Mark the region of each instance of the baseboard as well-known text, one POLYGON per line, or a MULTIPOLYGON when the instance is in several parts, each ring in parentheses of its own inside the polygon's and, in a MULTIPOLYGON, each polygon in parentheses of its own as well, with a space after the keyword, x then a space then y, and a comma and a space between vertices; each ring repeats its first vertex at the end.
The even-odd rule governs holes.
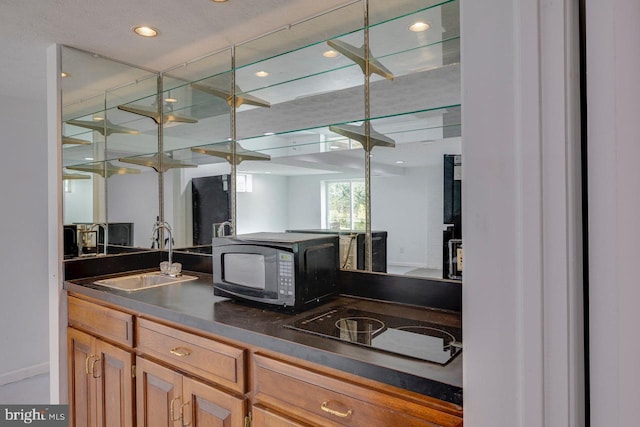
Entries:
POLYGON ((45 362, 40 364, 34 365, 16 370, 1 374, 0 375, 0 386, 16 382, 33 377, 39 375, 49 373, 49 362, 45 362))

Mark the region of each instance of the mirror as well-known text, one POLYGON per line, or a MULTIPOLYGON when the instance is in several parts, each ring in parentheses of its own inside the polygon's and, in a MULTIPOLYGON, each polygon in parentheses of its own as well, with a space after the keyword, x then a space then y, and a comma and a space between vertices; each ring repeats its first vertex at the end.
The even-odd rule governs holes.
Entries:
POLYGON ((157 82, 156 74, 76 49, 63 46, 61 50, 62 84, 62 122, 63 204, 63 219, 65 226, 65 258, 103 253, 104 229, 100 227, 91 228, 92 224, 108 223, 109 253, 132 247, 149 248, 151 228, 157 217, 159 204, 157 174, 126 162, 130 158, 156 153, 158 142, 157 127, 152 119, 120 109, 122 105, 138 105, 150 108, 156 100, 157 82), (75 233, 77 252, 73 252, 73 244, 67 245, 75 233))
POLYGON ((132 175, 85 173, 86 177, 65 181, 72 189, 87 187, 83 192, 65 193, 65 222, 132 222, 141 233, 133 238, 133 245, 148 247, 151 225, 158 216, 173 225, 174 246, 205 252, 212 236, 219 233, 287 230, 340 233, 343 253, 342 268, 366 270, 366 224, 371 222, 371 271, 426 277, 459 279, 461 275, 461 237, 459 208, 461 171, 459 15, 459 1, 434 2, 369 0, 367 29, 362 1, 353 3, 250 41, 164 71, 158 87, 155 74, 73 50, 63 51, 63 68, 76 55, 82 70, 100 69, 96 79, 74 91, 63 78, 63 111, 66 136, 78 136, 91 144, 64 147, 65 165, 95 165, 138 170, 132 175), (73 128, 67 119, 92 119, 103 112, 111 123, 137 130, 135 135, 73 128), (411 27, 421 21, 424 28, 411 27), (106 64, 92 65, 97 59, 106 64))
POLYGON ((372 53, 393 73, 393 81, 373 74, 371 82, 371 127, 394 140, 394 146, 374 146, 372 150, 371 205, 373 230, 382 229, 388 232, 387 248, 389 273, 448 279, 461 279, 457 257, 453 257, 453 267, 449 261, 449 244, 455 244, 451 253, 457 255, 457 249, 461 247, 460 211, 461 149, 461 106, 459 35, 459 2, 449 2, 433 7, 424 7, 424 2, 410 1, 391 5, 383 0, 369 0, 370 22, 369 39, 372 53), (457 214, 451 213, 453 199, 457 214), (455 177, 451 165, 457 162, 455 177), (415 23, 424 23, 423 27, 415 27, 415 23))

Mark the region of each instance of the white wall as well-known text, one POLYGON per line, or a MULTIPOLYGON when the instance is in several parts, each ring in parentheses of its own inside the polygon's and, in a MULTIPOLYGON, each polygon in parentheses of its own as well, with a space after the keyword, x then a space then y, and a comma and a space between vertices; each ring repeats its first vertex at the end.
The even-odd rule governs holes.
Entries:
POLYGON ((590 314, 591 410, 593 427, 619 426, 630 427, 638 425, 638 398, 640 391, 640 343, 638 339, 640 287, 637 265, 640 236, 640 193, 637 188, 640 181, 640 85, 639 81, 640 59, 640 2, 620 0, 587 0, 587 62, 589 203, 589 264, 590 314))
POLYGON ((404 267, 442 269, 443 194, 443 163, 438 163, 425 168, 405 168, 405 175, 395 176, 371 177, 372 193, 372 230, 388 231, 388 264, 404 267))
POLYGON ((109 223, 122 222, 134 223, 134 239, 133 246, 148 248, 151 247, 152 228, 157 218, 159 206, 158 195, 158 173, 145 167, 140 174, 113 175, 107 181, 107 218, 109 223))
MULTIPOLYGON (((45 51, 25 49, 25 54, 35 55, 41 59, 41 79, 32 83, 40 88, 41 97, 34 99, 20 99, 3 97, 3 101, 0 105, 0 144, 3 154, 0 160, 0 197, 2 207, 0 211, 0 261, 2 296, 0 303, 0 383, 17 379, 22 376, 48 371, 48 327, 47 246, 48 242, 47 201, 47 127, 45 74, 46 70, 45 51)), ((4 76, 8 76, 21 71, 3 69, 4 76)))
POLYGON ((64 224, 81 223, 93 223, 93 180, 91 179, 82 179, 78 180, 68 180, 69 192, 63 193, 63 206, 64 224))
POLYGON ((253 192, 237 192, 237 234, 241 234, 264 231, 277 232, 285 231, 288 227, 287 198, 287 177, 267 174, 253 174, 253 192))

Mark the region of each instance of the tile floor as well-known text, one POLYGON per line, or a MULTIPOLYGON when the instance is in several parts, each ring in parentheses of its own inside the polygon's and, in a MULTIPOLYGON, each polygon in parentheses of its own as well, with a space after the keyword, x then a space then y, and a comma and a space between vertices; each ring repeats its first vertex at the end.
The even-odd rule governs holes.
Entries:
POLYGON ((46 404, 50 403, 49 396, 49 374, 42 374, 21 381, 0 386, 0 404, 46 404))

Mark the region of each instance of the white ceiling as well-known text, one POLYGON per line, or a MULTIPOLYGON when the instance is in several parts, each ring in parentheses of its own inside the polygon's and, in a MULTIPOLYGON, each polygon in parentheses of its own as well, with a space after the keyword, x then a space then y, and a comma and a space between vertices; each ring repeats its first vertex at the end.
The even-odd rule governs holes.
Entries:
POLYGON ((246 40, 348 2, 343 0, 230 0, 225 3, 215 3, 208 0, 3 0, 0 3, 0 67, 4 75, 0 82, 0 94, 11 97, 42 99, 45 90, 46 48, 54 43, 65 44, 144 67, 160 71, 194 58, 246 40), (160 29, 160 37, 146 39, 135 35, 131 28, 142 23, 160 29))

